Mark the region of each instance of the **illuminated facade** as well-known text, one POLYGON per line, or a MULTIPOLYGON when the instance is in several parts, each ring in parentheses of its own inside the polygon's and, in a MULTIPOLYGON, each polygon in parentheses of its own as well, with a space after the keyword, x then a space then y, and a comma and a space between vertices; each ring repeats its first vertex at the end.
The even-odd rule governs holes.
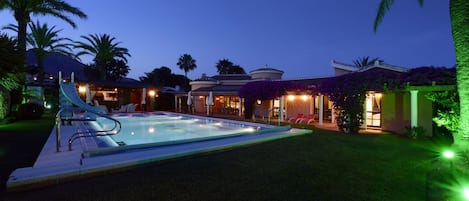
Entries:
MULTIPOLYGON (((370 129, 402 133, 412 127, 423 127, 426 131, 427 135, 431 135, 434 127, 432 119, 435 114, 432 102, 425 97, 429 92, 436 91, 454 90, 454 86, 409 86, 405 89, 392 91, 368 91, 364 105, 362 129, 370 129)), ((283 71, 271 68, 261 68, 252 71, 247 75, 219 75, 211 77, 204 76, 200 79, 191 82, 190 107, 187 103, 188 93, 176 93, 175 98, 175 110, 179 112, 187 112, 210 115, 215 114, 222 114, 244 116, 244 100, 240 98, 238 92, 241 87, 250 81, 267 80, 277 81, 282 80, 283 71), (208 104, 210 91, 213 96, 213 105, 208 104)), ((329 101, 329 97, 314 91, 292 91, 272 100, 259 100, 255 102, 254 116, 264 118, 280 118, 283 122, 295 118, 299 113, 308 118, 308 121, 299 121, 295 123, 311 123, 316 124, 335 123, 335 114, 333 102, 329 101)), ((376 62, 369 66, 358 68, 354 66, 332 60, 331 65, 334 70, 334 77, 354 72, 361 72, 386 71, 397 74, 407 73, 407 68, 376 62)), ((288 81, 305 85, 313 89, 328 77, 318 78, 289 79, 288 81)))

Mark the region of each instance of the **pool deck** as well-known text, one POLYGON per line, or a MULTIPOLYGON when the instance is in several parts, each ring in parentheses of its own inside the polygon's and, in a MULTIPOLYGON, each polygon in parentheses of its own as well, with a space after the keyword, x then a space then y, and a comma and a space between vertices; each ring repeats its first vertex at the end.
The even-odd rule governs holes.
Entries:
POLYGON ((214 151, 230 149, 237 147, 250 145, 264 142, 279 139, 312 133, 312 130, 295 129, 293 128, 287 131, 247 135, 181 144, 134 150, 118 153, 88 157, 83 156, 83 149, 79 140, 74 142, 72 146, 72 151, 68 151, 68 138, 77 131, 77 127, 74 125, 70 126, 61 126, 61 142, 60 152, 56 152, 56 139, 55 126, 37 159, 32 167, 20 168, 13 171, 10 176, 7 182, 7 191, 18 191, 32 189, 61 183, 67 181, 74 180, 95 175, 99 175, 126 170, 126 169, 138 167, 148 163, 214 151))

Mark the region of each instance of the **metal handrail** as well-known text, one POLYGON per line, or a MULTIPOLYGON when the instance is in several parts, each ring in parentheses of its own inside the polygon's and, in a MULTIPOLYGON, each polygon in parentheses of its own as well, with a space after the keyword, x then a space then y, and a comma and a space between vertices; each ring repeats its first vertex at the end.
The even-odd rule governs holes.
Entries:
MULTIPOLYGON (((107 115, 98 113, 93 111, 85 110, 86 111, 92 113, 96 115, 110 120, 114 122, 114 126, 112 129, 100 131, 96 131, 95 130, 94 135, 82 135, 84 134, 88 134, 91 132, 78 132, 69 137, 68 144, 68 148, 70 152, 72 150, 71 146, 74 140, 84 137, 95 137, 104 136, 115 135, 119 133, 122 127, 120 122, 117 120, 107 115), (118 128, 117 130, 115 129, 118 128)), ((60 130, 61 120, 60 116, 63 111, 73 111, 84 110, 80 108, 70 109, 72 108, 63 108, 61 109, 60 109, 56 116, 56 148, 57 152, 61 151, 60 150, 60 130)), ((90 121, 89 119, 82 119, 80 120, 76 120, 79 121, 90 121)))

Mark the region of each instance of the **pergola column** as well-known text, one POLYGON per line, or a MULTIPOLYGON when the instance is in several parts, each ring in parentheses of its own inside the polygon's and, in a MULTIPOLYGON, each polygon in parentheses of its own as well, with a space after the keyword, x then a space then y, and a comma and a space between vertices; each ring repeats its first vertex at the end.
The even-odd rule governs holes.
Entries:
POLYGON ((323 125, 323 121, 324 109, 324 95, 320 94, 322 95, 319 95, 319 125, 323 125))
POLYGON ((314 117, 314 105, 313 96, 309 96, 309 114, 313 115, 314 117))
POLYGON ((410 91, 411 97, 411 127, 417 127, 418 125, 418 90, 412 90, 410 91))
POLYGON ((241 118, 242 114, 243 102, 243 98, 239 97, 239 104, 240 102, 238 110, 238 116, 240 116, 241 118))
POLYGON ((284 109, 283 111, 284 105, 284 96, 281 96, 279 99, 279 123, 285 119, 283 119, 284 115, 284 109))
POLYGON ((365 129, 367 128, 367 105, 368 97, 371 95, 367 94, 365 96, 365 100, 363 104, 363 109, 362 118, 363 122, 361 126, 360 127, 360 128, 365 129))
POLYGON ((175 95, 175 97, 174 102, 175 100, 174 105, 175 109, 174 107, 175 110, 173 111, 177 112, 178 110, 178 96, 175 95))

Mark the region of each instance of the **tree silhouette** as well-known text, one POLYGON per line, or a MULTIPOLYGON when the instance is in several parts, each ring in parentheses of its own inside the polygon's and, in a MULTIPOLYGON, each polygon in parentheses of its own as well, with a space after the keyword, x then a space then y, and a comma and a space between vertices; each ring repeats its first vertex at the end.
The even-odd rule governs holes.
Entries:
POLYGON ((191 55, 186 53, 187 54, 181 55, 177 63, 180 69, 184 70, 186 78, 187 76, 187 72, 193 70, 197 67, 195 58, 194 60, 191 55))

